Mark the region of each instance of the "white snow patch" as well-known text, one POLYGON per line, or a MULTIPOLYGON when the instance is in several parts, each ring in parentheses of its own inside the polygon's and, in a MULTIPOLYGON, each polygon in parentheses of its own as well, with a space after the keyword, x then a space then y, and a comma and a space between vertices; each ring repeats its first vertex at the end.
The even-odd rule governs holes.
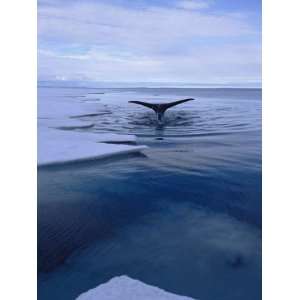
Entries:
POLYGON ((148 147, 145 146, 124 145, 116 144, 105 144, 110 142, 117 143, 132 143, 136 141, 136 137, 131 135, 120 135, 112 133, 101 133, 84 131, 84 129, 92 128, 94 123, 82 120, 71 119, 73 115, 79 115, 101 113, 103 109, 103 105, 88 103, 82 103, 80 98, 73 96, 69 97, 68 95, 60 96, 61 91, 49 90, 49 94, 45 94, 39 98, 38 107, 38 166, 67 163, 71 162, 95 159, 110 157, 110 156, 134 152, 138 152, 148 147), (74 131, 74 129, 78 129, 83 131, 74 131))
POLYGON ((101 134, 82 132, 67 131, 44 128, 38 131, 38 165, 40 166, 87 160, 103 158, 119 154, 138 152, 148 147, 145 146, 119 145, 111 144, 107 144, 104 142, 135 142, 135 136, 120 135, 107 133, 108 134, 101 134))
POLYGON ((151 286, 146 284, 142 282, 123 275, 123 276, 113 278, 106 283, 102 284, 97 287, 86 292, 80 295, 76 300, 141 300, 193 300, 192 298, 184 296, 180 296, 172 293, 167 292, 157 287, 151 286))

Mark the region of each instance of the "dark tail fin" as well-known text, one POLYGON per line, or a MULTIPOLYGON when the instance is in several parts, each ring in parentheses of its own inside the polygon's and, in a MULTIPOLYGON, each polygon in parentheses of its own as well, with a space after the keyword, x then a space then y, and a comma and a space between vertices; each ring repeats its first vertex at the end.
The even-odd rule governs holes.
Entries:
POLYGON ((172 102, 166 103, 159 103, 161 104, 143 102, 141 101, 129 101, 129 103, 133 103, 145 106, 146 107, 150 108, 157 112, 163 112, 169 108, 188 101, 194 100, 194 98, 186 98, 188 99, 184 99, 172 102))
POLYGON ((175 106, 179 104, 193 100, 195 99, 193 98, 186 98, 188 99, 184 99, 168 103, 164 104, 164 105, 166 108, 167 109, 171 107, 175 106))
POLYGON ((132 103, 142 105, 149 108, 153 109, 156 113, 158 121, 161 122, 163 118, 164 112, 169 108, 188 101, 194 100, 194 98, 186 98, 188 99, 184 99, 172 102, 166 103, 162 103, 158 104, 154 103, 150 103, 139 101, 129 101, 129 103, 132 103))
POLYGON ((156 108, 157 104, 153 104, 145 102, 139 101, 129 101, 129 103, 132 103, 142 105, 146 107, 150 108, 154 110, 156 110, 156 108))

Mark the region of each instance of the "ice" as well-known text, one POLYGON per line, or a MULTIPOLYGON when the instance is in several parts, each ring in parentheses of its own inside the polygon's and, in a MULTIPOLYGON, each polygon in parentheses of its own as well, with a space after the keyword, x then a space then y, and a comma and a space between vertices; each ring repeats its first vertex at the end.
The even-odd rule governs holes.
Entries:
POLYGON ((124 276, 115 277, 106 283, 102 284, 97 287, 86 292, 80 295, 76 300, 136 300, 192 300, 192 298, 178 295, 167 292, 157 287, 151 286, 146 284, 142 282, 123 275, 124 276))
POLYGON ((129 143, 131 144, 136 142, 136 137, 132 135, 121 135, 113 133, 103 133, 87 131, 94 126, 94 122, 71 118, 76 116, 101 113, 103 109, 103 105, 83 101, 85 97, 73 95, 62 95, 55 91, 51 91, 47 94, 39 95, 38 110, 38 166, 42 166, 54 164, 59 164, 87 160, 103 158, 121 154, 125 154, 133 152, 138 152, 146 148, 145 146, 125 145, 119 143, 129 143))
POLYGON ((82 132, 68 131, 48 128, 44 128, 38 131, 38 165, 40 166, 87 160, 103 158, 119 154, 123 154, 137 152, 146 148, 145 146, 119 145, 111 144, 107 144, 104 142, 131 142, 135 141, 135 136, 120 135, 108 133, 106 134, 99 134, 82 132))

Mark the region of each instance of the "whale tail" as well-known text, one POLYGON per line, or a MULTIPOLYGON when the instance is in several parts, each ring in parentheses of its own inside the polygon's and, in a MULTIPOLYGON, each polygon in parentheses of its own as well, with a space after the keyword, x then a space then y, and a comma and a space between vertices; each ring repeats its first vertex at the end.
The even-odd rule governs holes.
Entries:
POLYGON ((166 110, 169 108, 188 101, 194 100, 194 98, 186 98, 188 99, 184 99, 172 102, 166 103, 158 103, 160 104, 155 103, 151 103, 139 101, 129 101, 129 103, 132 103, 142 105, 151 109, 155 111, 157 118, 157 119, 160 124, 163 120, 163 117, 166 110))

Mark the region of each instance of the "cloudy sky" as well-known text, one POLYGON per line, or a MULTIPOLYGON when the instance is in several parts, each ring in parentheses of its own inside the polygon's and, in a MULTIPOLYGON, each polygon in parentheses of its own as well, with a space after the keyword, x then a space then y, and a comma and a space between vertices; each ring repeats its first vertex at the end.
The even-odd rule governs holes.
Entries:
POLYGON ((38 80, 89 80, 94 81, 149 82, 233 83, 242 84, 261 82, 261 5, 260 0, 72 0, 39 0, 38 5, 38 80))

